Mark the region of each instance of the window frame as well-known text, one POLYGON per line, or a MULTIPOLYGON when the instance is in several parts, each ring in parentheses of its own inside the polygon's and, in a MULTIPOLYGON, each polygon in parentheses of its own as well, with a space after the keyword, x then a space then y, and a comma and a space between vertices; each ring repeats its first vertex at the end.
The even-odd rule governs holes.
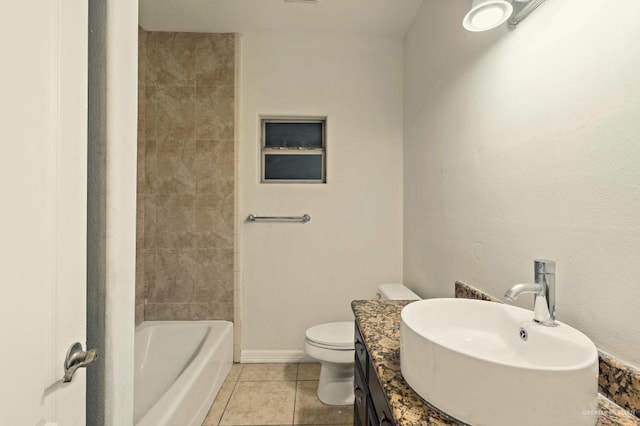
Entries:
POLYGON ((326 145, 327 123, 327 116, 260 116, 260 140, 261 150, 260 154, 261 160, 261 178, 260 183, 268 184, 281 183, 323 184, 327 183, 326 174, 326 157, 327 149, 326 145), (302 148, 266 147, 266 127, 267 123, 319 123, 322 127, 322 144, 321 148, 302 148), (321 155, 321 179, 266 179, 266 157, 271 154, 274 155, 321 155))

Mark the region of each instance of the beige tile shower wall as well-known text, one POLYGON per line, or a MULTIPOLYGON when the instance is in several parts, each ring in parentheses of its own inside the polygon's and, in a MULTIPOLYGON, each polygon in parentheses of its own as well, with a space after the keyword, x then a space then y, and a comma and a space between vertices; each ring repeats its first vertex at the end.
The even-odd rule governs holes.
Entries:
POLYGON ((146 42, 146 57, 140 61, 143 74, 144 106, 141 130, 143 145, 138 155, 145 160, 138 168, 144 171, 139 183, 138 248, 139 279, 144 281, 144 319, 149 320, 174 320, 233 319, 234 271, 234 102, 235 35, 231 34, 214 34, 147 32, 143 38, 146 42))
POLYGON ((145 82, 146 66, 146 54, 147 32, 139 28, 138 33, 138 113, 137 158, 137 197, 136 210, 137 214, 136 225, 136 277, 135 300, 135 324, 137 325, 144 320, 145 281, 144 258, 144 226, 145 222, 144 209, 144 194, 145 190, 144 186, 145 178, 145 122, 146 86, 145 82))

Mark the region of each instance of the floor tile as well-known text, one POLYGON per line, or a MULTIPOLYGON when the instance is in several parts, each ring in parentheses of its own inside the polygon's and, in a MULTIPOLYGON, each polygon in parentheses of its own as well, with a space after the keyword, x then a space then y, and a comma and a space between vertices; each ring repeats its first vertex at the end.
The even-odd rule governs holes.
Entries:
POLYGON ((213 403, 202 426, 217 426, 226 408, 231 395, 233 390, 236 383, 234 382, 224 382, 213 403))
POLYGON ((231 369, 225 380, 225 381, 232 382, 238 381, 238 379, 243 369, 243 365, 241 364, 233 364, 231 369))
POLYGON ((297 383, 297 389, 295 403, 294 424, 299 425, 340 425, 353 423, 353 406, 331 406, 323 404, 317 397, 317 391, 318 381, 301 381, 297 383))
POLYGON ((317 381, 319 379, 321 363, 302 363, 298 365, 297 380, 313 380, 317 381))
MULTIPOLYGON (((266 381, 244 382, 237 382, 221 421, 219 425, 292 425, 296 395, 296 381, 266 381)), ((246 372, 244 368, 242 373, 246 372)))
POLYGON ((296 380, 298 365, 296 364, 244 364, 238 380, 241 381, 257 381, 296 380))

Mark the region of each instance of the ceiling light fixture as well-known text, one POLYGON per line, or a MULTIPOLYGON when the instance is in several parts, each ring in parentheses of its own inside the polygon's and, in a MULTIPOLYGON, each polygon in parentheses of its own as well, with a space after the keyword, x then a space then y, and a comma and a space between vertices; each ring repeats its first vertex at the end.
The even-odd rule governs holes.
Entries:
POLYGON ((463 20, 463 25, 466 30, 474 32, 486 31, 495 28, 499 26, 508 20, 509 27, 514 28, 542 4, 546 0, 473 0, 471 9, 466 15, 463 20))
POLYGON ((473 0, 471 9, 466 15, 463 20, 463 25, 466 30, 474 32, 486 31, 497 27, 509 19, 513 11, 513 7, 511 3, 505 0, 473 0))

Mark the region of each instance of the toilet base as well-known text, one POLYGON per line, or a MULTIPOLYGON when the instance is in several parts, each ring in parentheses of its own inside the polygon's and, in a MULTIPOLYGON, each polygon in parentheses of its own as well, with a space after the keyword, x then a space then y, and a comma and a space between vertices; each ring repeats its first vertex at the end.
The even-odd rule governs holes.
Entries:
POLYGON ((317 394, 321 402, 328 405, 353 405, 354 401, 354 363, 340 363, 322 362, 317 394))

